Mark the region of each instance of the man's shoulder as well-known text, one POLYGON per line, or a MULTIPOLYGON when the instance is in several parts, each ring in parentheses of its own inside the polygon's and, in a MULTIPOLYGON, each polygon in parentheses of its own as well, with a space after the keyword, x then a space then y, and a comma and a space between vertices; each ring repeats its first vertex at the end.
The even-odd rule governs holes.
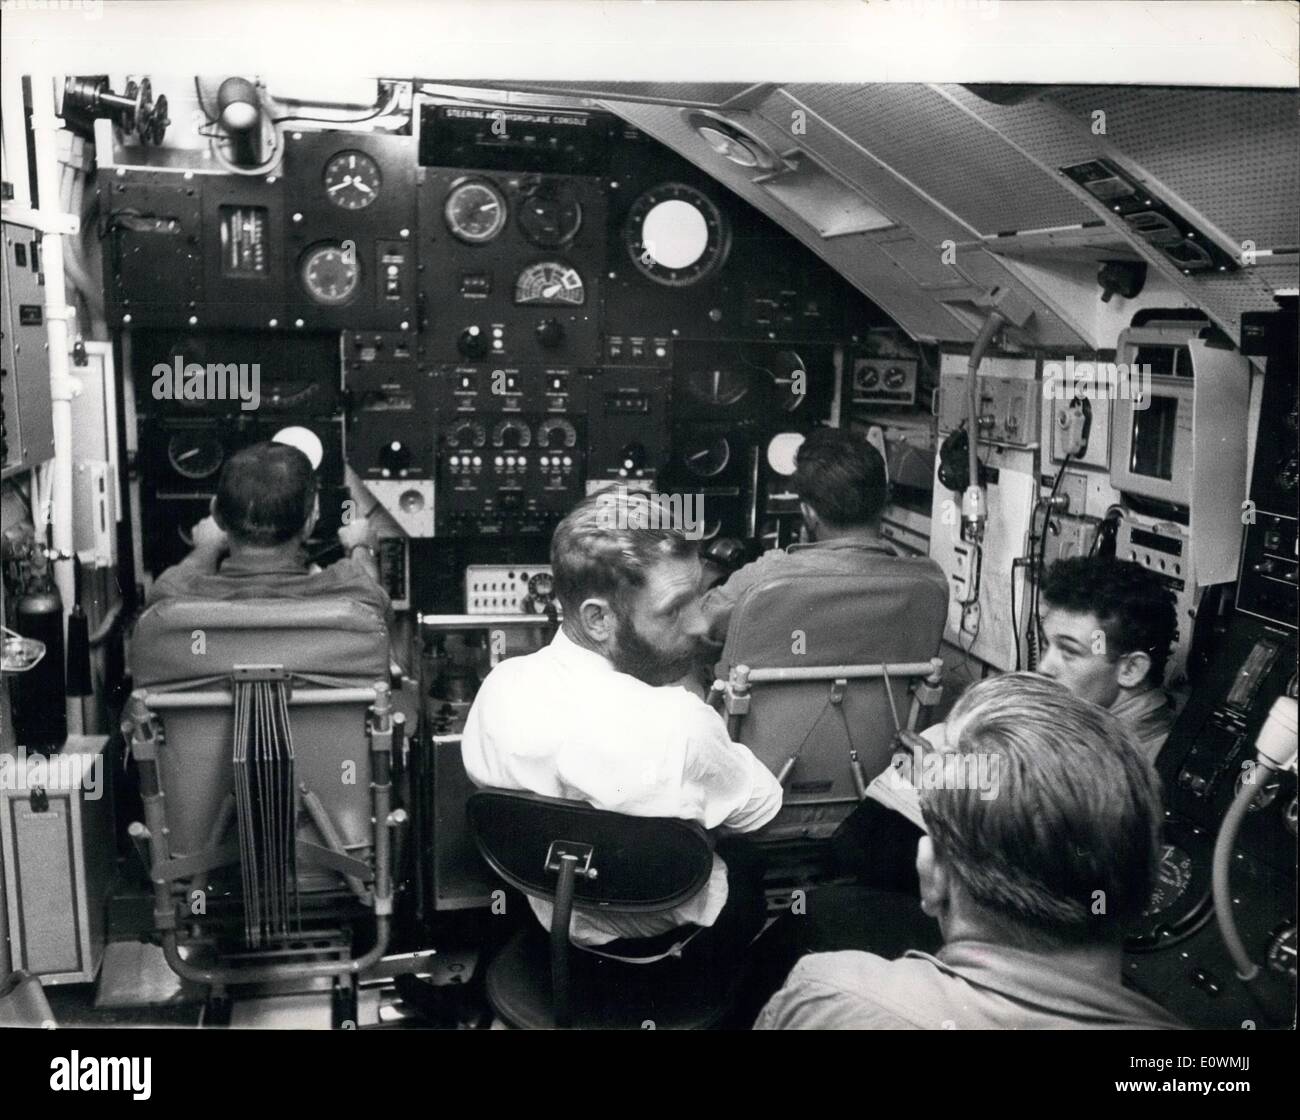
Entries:
POLYGON ((893 1029, 916 1028, 924 1025, 915 1017, 915 982, 937 971, 926 957, 891 960, 863 951, 841 951, 807 955, 794 966, 783 988, 766 1012, 760 1024, 774 1028, 853 1029, 893 1029))

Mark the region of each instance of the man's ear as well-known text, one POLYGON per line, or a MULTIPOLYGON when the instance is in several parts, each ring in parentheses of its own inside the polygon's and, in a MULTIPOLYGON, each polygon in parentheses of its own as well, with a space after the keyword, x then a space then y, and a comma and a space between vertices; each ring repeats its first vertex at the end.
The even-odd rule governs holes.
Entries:
POLYGON ((305 522, 301 531, 301 538, 304 542, 310 538, 319 519, 320 507, 319 492, 314 499, 312 509, 305 522))
POLYGON ((820 523, 820 518, 814 509, 805 501, 800 500, 799 507, 802 518, 809 531, 810 535, 814 535, 820 523))
POLYGON ((228 526, 224 522, 218 511, 217 499, 214 495, 210 501, 209 512, 217 526, 224 532, 229 532, 228 526))
POLYGON ((607 643, 613 639, 617 623, 608 600, 600 598, 590 598, 583 601, 578 612, 579 623, 590 639, 601 644, 607 643))
POLYGON ((916 862, 920 886, 921 905, 924 912, 937 920, 948 912, 951 894, 951 878, 948 870, 936 855, 931 838, 926 834, 918 840, 916 862))
POLYGON ((1134 651, 1121 656, 1117 664, 1117 681, 1120 687, 1130 689, 1140 687, 1147 679, 1152 662, 1150 654, 1144 651, 1134 651))

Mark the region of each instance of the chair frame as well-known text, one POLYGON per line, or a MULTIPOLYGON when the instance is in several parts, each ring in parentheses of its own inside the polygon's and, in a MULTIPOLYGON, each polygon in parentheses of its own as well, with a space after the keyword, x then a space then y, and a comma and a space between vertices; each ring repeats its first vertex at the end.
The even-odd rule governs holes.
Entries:
MULTIPOLYGON (((161 787, 158 759, 166 744, 162 715, 168 711, 234 707, 234 691, 141 688, 132 693, 122 727, 138 764, 145 815, 144 829, 132 826, 133 838, 148 841, 149 872, 154 894, 153 920, 168 964, 181 978, 213 987, 357 975, 377 964, 386 953, 392 934, 394 852, 398 831, 406 820, 405 810, 392 808, 392 761, 394 749, 401 750, 402 717, 393 713, 390 684, 380 681, 370 687, 308 688, 290 690, 288 707, 368 703, 371 715, 367 734, 372 765, 371 800, 373 839, 373 865, 336 849, 297 839, 297 857, 303 865, 336 871, 359 898, 358 886, 373 885, 366 899, 376 919, 376 943, 363 955, 339 960, 283 961, 262 965, 201 967, 181 957, 175 885, 200 873, 240 862, 238 842, 220 840, 228 813, 221 812, 208 844, 198 852, 176 858, 170 851, 165 791, 161 787)), ((278 672, 288 678, 279 666, 234 666, 227 680, 278 672)))

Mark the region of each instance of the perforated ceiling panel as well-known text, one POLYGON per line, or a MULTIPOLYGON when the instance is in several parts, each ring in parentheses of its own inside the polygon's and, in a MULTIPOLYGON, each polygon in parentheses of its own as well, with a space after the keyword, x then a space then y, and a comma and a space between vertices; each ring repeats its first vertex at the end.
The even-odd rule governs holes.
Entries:
POLYGON ((1078 224, 1093 217, 1077 199, 1012 147, 934 89, 913 84, 861 85, 816 84, 786 86, 792 95, 815 109, 818 114, 871 154, 887 163, 893 171, 964 219, 982 235, 1078 224))

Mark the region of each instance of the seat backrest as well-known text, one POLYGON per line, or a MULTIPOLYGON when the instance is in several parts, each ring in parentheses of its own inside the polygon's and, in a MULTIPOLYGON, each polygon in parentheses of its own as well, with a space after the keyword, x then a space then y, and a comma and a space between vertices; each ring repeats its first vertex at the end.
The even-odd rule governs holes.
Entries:
MULTIPOLYGON (((131 646, 131 666, 136 688, 146 695, 174 691, 231 692, 230 678, 235 666, 272 665, 307 678, 294 681, 293 693, 326 687, 309 679, 316 676, 336 685, 370 688, 389 679, 389 638, 383 617, 372 607, 346 599, 167 600, 148 608, 136 623, 131 646)), ((194 853, 209 845, 223 805, 233 794, 232 746, 235 726, 233 705, 169 708, 159 716, 165 736, 158 752, 159 781, 166 798, 170 849, 174 857, 194 853)), ((373 841, 370 792, 371 766, 367 735, 368 700, 341 704, 291 704, 289 711, 297 782, 320 800, 344 848, 362 857, 373 841)), ((302 834, 320 845, 324 839, 305 813, 302 834)))
MULTIPOLYGON (((938 654, 949 599, 947 581, 937 563, 926 558, 872 556, 870 572, 853 574, 802 572, 778 575, 752 587, 733 611, 717 674, 725 680, 732 667, 781 668, 924 662, 938 654)), ((764 835, 818 835, 841 820, 846 812, 825 802, 848 802, 857 797, 849 755, 855 749, 867 782, 887 766, 896 729, 886 687, 890 688, 899 719, 906 723, 910 703, 909 680, 849 679, 840 704, 831 703, 831 681, 761 682, 752 686, 750 704, 736 737, 776 774, 797 754, 797 759, 785 782, 785 808, 764 835), (790 812, 801 803, 823 804, 814 811, 790 812), (804 825, 790 830, 789 822, 797 817, 804 825)))
POLYGON ((582 871, 587 848, 595 876, 577 875, 574 900, 576 909, 631 913, 669 910, 695 895, 708 881, 712 868, 712 840, 697 823, 680 819, 635 817, 599 810, 583 803, 506 790, 482 789, 470 795, 467 807, 471 830, 486 861, 508 884, 534 897, 553 899, 557 878, 556 870, 546 868, 560 850, 582 852, 578 869, 582 871))

